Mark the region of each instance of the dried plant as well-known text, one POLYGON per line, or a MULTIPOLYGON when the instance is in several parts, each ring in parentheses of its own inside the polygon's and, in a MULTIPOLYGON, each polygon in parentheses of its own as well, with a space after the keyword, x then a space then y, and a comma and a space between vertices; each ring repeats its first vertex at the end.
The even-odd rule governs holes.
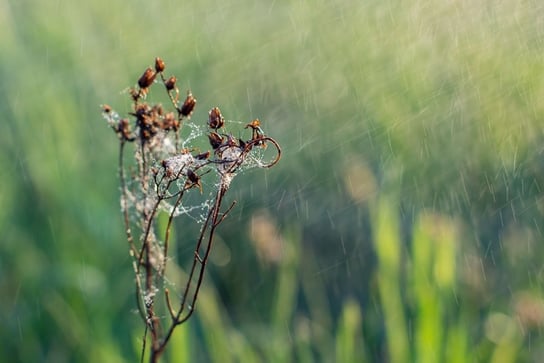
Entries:
POLYGON ((225 219, 234 206, 234 201, 226 208, 222 208, 224 198, 235 175, 250 168, 270 168, 278 162, 281 156, 280 146, 275 140, 264 133, 258 119, 244 125, 250 135, 244 140, 224 131, 228 123, 217 106, 209 111, 207 126, 188 122, 196 105, 196 98, 189 91, 184 101, 180 100, 175 76, 165 76, 165 63, 160 58, 156 58, 154 67, 147 68, 137 82, 137 86, 129 89, 133 108, 124 119, 108 105, 102 106, 103 116, 119 138, 119 174, 121 194, 121 208, 130 255, 132 259, 135 278, 138 312, 146 326, 142 346, 142 362, 146 353, 146 341, 150 344, 150 362, 156 362, 164 351, 175 328, 188 320, 195 310, 197 299, 217 228, 225 219), (165 274, 167 265, 173 258, 169 255, 174 218, 183 216, 190 217, 193 222, 198 224, 200 231, 195 241, 185 241, 181 243, 194 243, 194 255, 181 291, 170 292, 165 274), (157 103, 146 102, 150 97, 151 88, 162 84, 172 108, 168 109, 157 103), (199 139, 206 137, 210 150, 201 150, 197 147, 199 139), (166 223, 158 224, 160 214, 166 214, 166 223), (132 158, 127 161, 125 155, 130 146, 132 158), (199 198, 190 198, 196 192, 199 198), (190 132, 181 132, 185 127, 190 132))

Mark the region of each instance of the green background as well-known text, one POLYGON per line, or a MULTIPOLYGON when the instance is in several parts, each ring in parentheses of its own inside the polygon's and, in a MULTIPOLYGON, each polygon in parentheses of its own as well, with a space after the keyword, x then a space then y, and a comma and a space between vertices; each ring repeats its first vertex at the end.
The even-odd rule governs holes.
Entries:
MULTIPOLYGON (((313 362, 538 362, 544 351, 543 251, 542 230, 544 225, 543 100, 544 6, 538 1, 266 1, 88 1, 0 1, 0 360, 4 362, 138 362, 143 329, 135 310, 132 270, 120 214, 117 169, 117 140, 100 115, 100 104, 108 103, 121 112, 129 111, 130 101, 125 91, 158 56, 165 60, 168 74, 176 74, 182 92, 190 88, 199 102, 191 122, 204 124, 209 108, 219 106, 227 119, 246 122, 259 117, 266 132, 283 146, 283 159, 268 171, 253 170, 235 178, 228 197, 240 203, 221 227, 195 317, 177 330, 163 360, 201 362, 313 362)), ((183 238, 187 222, 176 227, 177 252, 190 250, 192 242, 183 238)))

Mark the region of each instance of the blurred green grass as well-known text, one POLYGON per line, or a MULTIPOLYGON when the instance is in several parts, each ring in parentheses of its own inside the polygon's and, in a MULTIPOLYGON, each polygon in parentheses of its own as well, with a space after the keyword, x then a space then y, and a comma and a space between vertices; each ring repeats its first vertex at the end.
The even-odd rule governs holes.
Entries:
POLYGON ((544 107, 542 6, 539 2, 343 1, 203 2, 182 4, 172 1, 69 2, 0 0, 0 168, 0 231, 0 317, 5 323, 0 330, 2 361, 135 361, 142 332, 134 310, 130 265, 119 215, 116 167, 117 143, 99 116, 99 104, 110 103, 120 112, 130 107, 124 91, 157 56, 161 56, 185 88, 191 88, 199 103, 192 122, 204 122, 208 109, 218 104, 227 118, 244 122, 257 117, 284 148, 284 160, 271 171, 250 173, 236 178, 231 196, 241 202, 221 231, 222 261, 210 269, 197 318, 175 334, 177 348, 170 351, 172 361, 332 361, 537 361, 542 353, 542 245, 543 205, 542 123, 544 107), (268 216, 276 232, 257 243, 252 230, 259 215, 268 216), (509 331, 516 320, 522 329, 500 336, 495 331, 509 331), (275 260, 264 246, 282 251, 275 260))

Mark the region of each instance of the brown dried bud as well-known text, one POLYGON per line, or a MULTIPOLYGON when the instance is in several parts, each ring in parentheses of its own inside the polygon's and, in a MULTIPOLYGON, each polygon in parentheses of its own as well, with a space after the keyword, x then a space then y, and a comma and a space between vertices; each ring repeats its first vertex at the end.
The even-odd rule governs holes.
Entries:
POLYGON ((196 100, 190 91, 188 94, 181 108, 180 113, 185 117, 190 117, 196 105, 196 100))
POLYGON ((157 57, 155 60, 155 68, 156 72, 163 72, 165 68, 165 64, 163 60, 161 58, 157 57))
POLYGON ((219 148, 222 144, 224 140, 223 137, 218 134, 214 132, 213 132, 209 134, 208 133, 209 142, 213 149, 215 149, 219 148))
MULTIPOLYGON (((264 133, 260 126, 260 122, 259 119, 254 119, 254 120, 245 126, 245 128, 251 128, 252 130, 252 139, 250 140, 254 141, 260 139, 264 137, 264 133)), ((260 141, 254 144, 259 145, 261 145, 266 148, 266 146, 265 142, 260 141)))
POLYGON ((201 179, 200 178, 193 170, 189 169, 187 171, 187 176, 189 180, 193 183, 199 183, 197 182, 201 179))
POLYGON ((144 89, 149 87, 153 82, 156 76, 155 72, 152 68, 148 67, 142 75, 138 81, 138 84, 140 88, 144 89))
POLYGON ((102 111, 105 113, 110 113, 112 110, 111 106, 110 106, 106 104, 105 104, 103 105, 102 106, 102 111))
POLYGON ((161 166, 162 166, 164 170, 165 176, 169 178, 173 176, 174 174, 174 172, 171 167, 170 163, 172 163, 168 160, 162 160, 161 162, 161 166))
POLYGON ((202 192, 202 186, 200 178, 200 176, 190 169, 188 169, 187 172, 187 176, 186 187, 189 187, 198 186, 201 192, 202 192))
POLYGON ((180 125, 179 121, 175 116, 173 112, 169 112, 164 116, 162 124, 162 128, 165 130, 170 130, 172 129, 177 131, 178 130, 180 125))
POLYGON ((206 152, 198 154, 195 157, 195 159, 200 160, 204 160, 208 159, 210 155, 210 151, 206 151, 206 152))
POLYGON ((120 139, 126 141, 134 141, 134 137, 131 132, 130 127, 130 123, 128 119, 124 118, 125 119, 120 119, 116 131, 120 139))
POLYGON ((137 104, 135 111, 136 112, 130 113, 140 119, 145 115, 147 115, 151 113, 151 107, 146 103, 137 104))
POLYGON ((224 122, 225 122, 220 110, 218 107, 214 107, 214 108, 210 110, 209 115, 208 126, 211 128, 216 130, 224 126, 224 122))
POLYGON ((261 131, 260 127, 260 123, 259 119, 254 119, 253 121, 247 124, 244 128, 250 128, 254 130, 258 130, 261 131))
POLYGON ((164 112, 164 110, 161 104, 154 104, 151 110, 151 114, 157 116, 162 116, 164 112))
POLYGON ((177 80, 175 76, 170 76, 165 82, 165 86, 168 91, 175 89, 177 80))
POLYGON ((129 120, 125 118, 119 120, 118 128, 120 131, 123 130, 128 130, 128 129, 130 125, 129 120))

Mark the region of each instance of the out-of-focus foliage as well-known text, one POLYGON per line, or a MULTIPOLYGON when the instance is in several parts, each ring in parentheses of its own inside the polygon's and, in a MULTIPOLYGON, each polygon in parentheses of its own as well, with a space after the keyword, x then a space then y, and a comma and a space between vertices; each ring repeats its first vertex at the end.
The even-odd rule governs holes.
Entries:
MULTIPOLYGON (((174 335, 174 348, 168 351, 171 361, 334 361, 537 361, 544 353, 541 333, 544 322, 542 243, 544 167, 542 153, 544 108, 542 3, 535 1, 276 1, 268 2, 203 0, 198 2, 154 1, 84 2, 0 0, 0 205, 0 359, 27 362, 131 362, 137 359, 143 330, 134 311, 133 281, 119 211, 116 166, 117 143, 100 116, 99 104, 110 103, 119 111, 128 110, 129 100, 125 90, 160 55, 179 78, 180 89, 190 88, 199 101, 191 122, 205 122, 208 109, 218 104, 226 117, 243 123, 259 116, 265 129, 284 146, 284 157, 277 167, 266 173, 248 173, 234 181, 231 193, 240 202, 221 228, 196 317, 174 335)), ((191 232, 189 222, 175 226, 181 276, 192 244, 183 238, 191 232)))

